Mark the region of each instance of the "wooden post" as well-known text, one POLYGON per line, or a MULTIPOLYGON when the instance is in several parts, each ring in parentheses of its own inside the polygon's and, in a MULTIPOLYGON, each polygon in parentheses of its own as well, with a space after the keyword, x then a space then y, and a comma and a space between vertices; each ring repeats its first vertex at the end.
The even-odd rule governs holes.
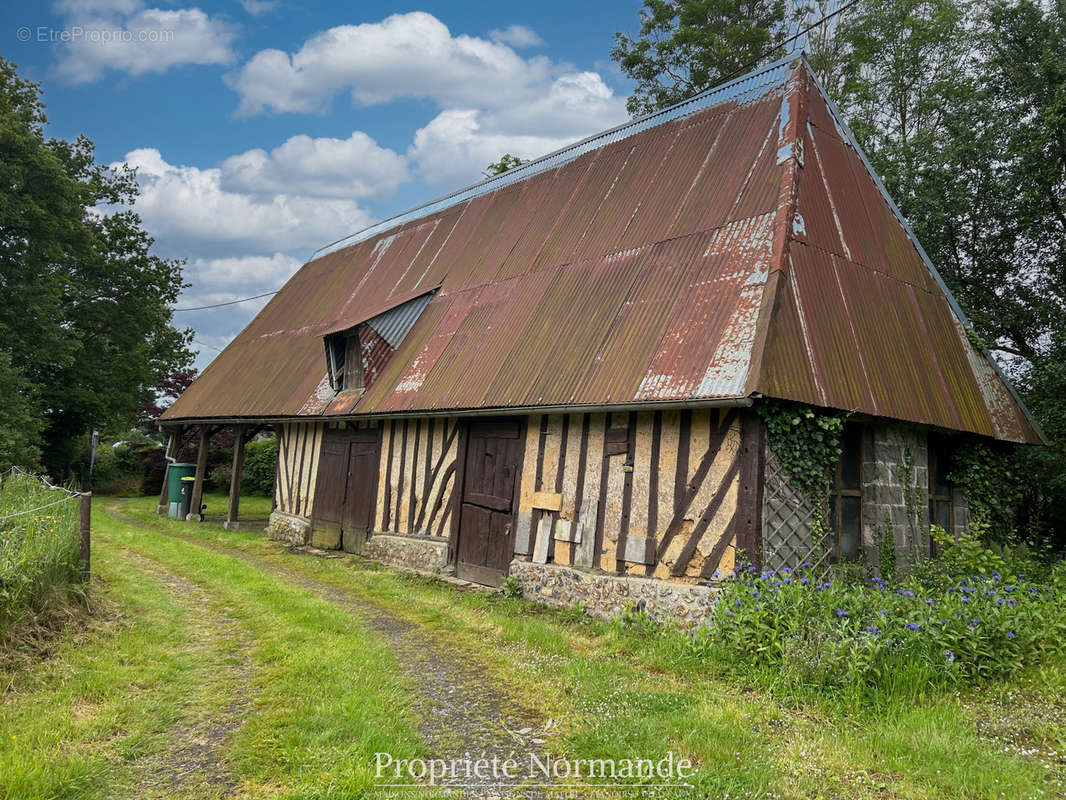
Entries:
POLYGON ((80 550, 81 570, 80 577, 82 582, 88 582, 90 578, 91 532, 91 506, 92 496, 91 492, 80 494, 80 550))
POLYGON ((247 425, 235 425, 236 438, 233 457, 231 483, 229 493, 229 500, 227 518, 223 526, 226 530, 239 530, 239 504, 245 444, 247 439, 246 434, 247 425))
POLYGON ((207 464, 207 458, 211 432, 206 424, 202 424, 200 428, 196 470, 189 514, 185 517, 187 521, 202 521, 202 516, 201 512, 203 487, 207 464))
POLYGON ((167 515, 169 508, 169 496, 168 492, 169 476, 169 468, 170 464, 167 457, 173 457, 173 453, 176 443, 176 438, 175 431, 170 431, 164 453, 164 472, 162 485, 157 506, 156 513, 162 515, 167 515))

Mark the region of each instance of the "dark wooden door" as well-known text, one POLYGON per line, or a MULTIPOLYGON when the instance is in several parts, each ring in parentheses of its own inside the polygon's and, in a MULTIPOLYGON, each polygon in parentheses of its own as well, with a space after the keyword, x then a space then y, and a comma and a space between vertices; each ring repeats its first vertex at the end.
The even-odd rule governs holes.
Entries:
POLYGON ((516 420, 474 422, 469 426, 466 447, 457 550, 457 575, 462 578, 489 585, 499 585, 513 558, 515 505, 518 477, 523 455, 522 424, 516 420))
POLYGON ((378 433, 375 429, 353 431, 349 444, 345 495, 342 518, 342 547, 346 552, 359 553, 372 529, 376 496, 380 454, 378 433))
POLYGON ((339 536, 345 493, 349 441, 346 433, 328 428, 324 434, 316 479, 316 490, 313 507, 314 522, 316 528, 332 530, 334 536, 339 536))

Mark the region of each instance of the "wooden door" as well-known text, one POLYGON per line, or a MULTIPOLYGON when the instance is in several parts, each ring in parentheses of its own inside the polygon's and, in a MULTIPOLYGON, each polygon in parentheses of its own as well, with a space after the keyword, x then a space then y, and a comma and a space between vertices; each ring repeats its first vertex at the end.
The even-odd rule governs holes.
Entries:
POLYGON ((349 441, 346 432, 328 428, 324 433, 316 480, 316 491, 313 505, 312 542, 315 546, 327 549, 337 549, 341 543, 341 527, 347 478, 348 453, 349 441))
POLYGON ((349 444, 345 495, 342 518, 342 548, 347 552, 360 553, 372 527, 377 487, 380 453, 378 434, 376 428, 353 431, 349 444))
POLYGON ((517 420, 476 421, 469 426, 465 454, 457 550, 457 575, 462 578, 487 585, 499 585, 513 557, 517 485, 523 451, 522 423, 517 420))

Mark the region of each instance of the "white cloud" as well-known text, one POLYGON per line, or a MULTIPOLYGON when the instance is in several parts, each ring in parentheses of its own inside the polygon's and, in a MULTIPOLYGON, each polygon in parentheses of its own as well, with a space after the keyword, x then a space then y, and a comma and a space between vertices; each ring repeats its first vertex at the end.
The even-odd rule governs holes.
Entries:
POLYGON ((221 187, 226 190, 260 193, 298 193, 322 197, 365 198, 391 196, 402 182, 410 180, 406 159, 392 150, 378 146, 374 140, 363 132, 355 131, 348 139, 312 138, 306 135, 294 136, 269 153, 261 149, 254 149, 227 159, 222 163, 221 187))
POLYGON ((626 118, 622 103, 594 72, 562 76, 554 82, 549 90, 526 106, 484 111, 472 109, 445 110, 417 132, 408 153, 426 182, 438 189, 452 189, 478 179, 487 165, 507 152, 527 160, 546 154, 591 134, 612 126, 626 118))
POLYGON ((142 7, 136 0, 115 0, 103 3, 92 3, 85 0, 66 0, 55 7, 63 16, 70 41, 61 43, 63 54, 57 67, 59 74, 74 84, 96 81, 108 71, 117 71, 136 76, 148 73, 160 73, 181 65, 230 64, 235 59, 231 46, 236 34, 235 28, 222 18, 210 16, 198 8, 168 10, 142 7))
POLYGON ((419 165, 420 171, 427 183, 439 189, 453 189, 477 180, 487 165, 506 153, 528 160, 560 148, 568 143, 570 139, 493 132, 482 127, 484 115, 475 110, 449 110, 442 112, 427 125, 416 132, 409 154, 419 165))
POLYGON ((543 39, 533 30, 525 26, 517 24, 513 24, 503 29, 494 29, 489 32, 489 37, 494 41, 510 45, 516 48, 523 48, 539 46, 544 44, 543 39))
POLYGON ((543 89, 561 68, 543 57, 522 58, 508 45, 465 35, 453 36, 445 25, 427 12, 395 14, 380 22, 338 26, 310 38, 293 54, 271 49, 261 51, 226 79, 240 97, 239 114, 251 114, 270 111, 305 113, 323 111, 337 91, 348 90, 356 104, 369 105, 404 97, 429 97, 443 106, 477 107, 486 104, 499 106, 522 102, 543 89))
POLYGON ((280 251, 305 253, 327 242, 366 226, 372 221, 368 212, 350 200, 285 193, 260 195, 229 191, 222 187, 222 169, 168 164, 157 149, 146 148, 128 152, 125 161, 137 170, 141 193, 135 206, 147 229, 157 240, 159 251, 167 256, 216 257, 280 251))
POLYGON ((272 12, 278 8, 280 4, 279 0, 240 0, 241 5, 247 13, 253 16, 258 16, 272 12))
POLYGON ((339 26, 311 37, 294 53, 263 49, 225 79, 240 97, 238 114, 273 112, 307 113, 324 111, 338 92, 348 92, 356 105, 378 104, 405 97, 429 98, 441 108, 439 114, 416 133, 408 154, 433 188, 452 188, 476 180, 488 163, 508 152, 530 159, 627 119, 623 98, 617 97, 596 72, 583 72, 540 56, 522 58, 510 45, 531 44, 536 33, 519 25, 490 33, 493 40, 463 35, 453 36, 445 25, 427 12, 392 15, 381 22, 339 26))

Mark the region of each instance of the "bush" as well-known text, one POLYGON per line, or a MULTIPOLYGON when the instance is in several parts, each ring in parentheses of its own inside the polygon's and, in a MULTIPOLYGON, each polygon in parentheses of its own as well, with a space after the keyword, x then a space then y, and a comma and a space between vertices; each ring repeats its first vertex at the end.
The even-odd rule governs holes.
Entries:
POLYGON ((276 464, 276 441, 271 438, 253 440, 246 445, 243 471, 242 488, 243 492, 265 496, 272 496, 274 489, 274 484, 276 464))
POLYGON ((46 506, 35 512, 0 521, 0 638, 12 623, 25 613, 41 611, 53 599, 75 589, 80 573, 79 528, 78 500, 55 490, 49 490, 35 478, 13 473, 0 484, 0 517, 46 506))
POLYGON ((834 576, 819 578, 806 569, 758 572, 752 567, 744 568, 723 586, 712 621, 690 638, 689 649, 693 653, 747 669, 762 669, 788 685, 878 692, 907 693, 1012 674, 1066 648, 1066 616, 1060 612, 1066 597, 1066 563, 1060 560, 1047 571, 1045 581, 1038 583, 1002 572, 1006 563, 965 536, 961 544, 942 536, 943 560, 895 584, 874 576, 863 585, 834 576))
POLYGON ((231 485, 231 480, 233 472, 231 463, 216 465, 208 474, 208 482, 217 489, 228 492, 231 485))

